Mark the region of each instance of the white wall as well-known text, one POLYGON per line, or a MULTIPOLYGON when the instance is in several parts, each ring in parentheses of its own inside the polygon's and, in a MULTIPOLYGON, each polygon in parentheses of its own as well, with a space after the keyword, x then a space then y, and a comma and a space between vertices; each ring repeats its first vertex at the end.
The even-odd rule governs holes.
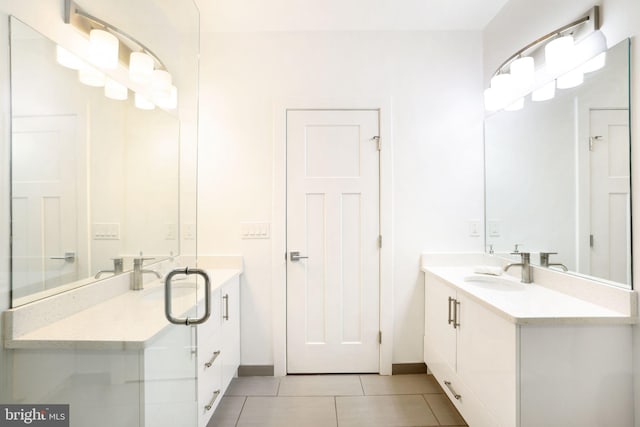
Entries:
MULTIPOLYGON (((482 159, 481 41, 479 32, 302 32, 288 33, 264 32, 260 33, 204 33, 202 39, 198 253, 203 254, 239 253, 245 256, 246 269, 242 285, 242 365, 274 365, 272 319, 282 313, 274 313, 272 301, 272 248, 269 240, 240 240, 240 223, 246 221, 279 222, 272 215, 274 161, 273 152, 278 132, 277 108, 303 104, 310 107, 330 104, 336 106, 361 105, 369 100, 381 100, 392 108, 380 125, 391 137, 383 146, 393 150, 393 204, 382 206, 384 216, 393 214, 393 236, 384 236, 386 244, 394 244, 393 298, 394 324, 393 363, 422 362, 423 310, 423 286, 419 269, 419 256, 422 251, 482 250, 482 237, 468 237, 468 220, 481 220, 483 210, 482 159)), ((284 230, 272 229, 272 235, 284 234, 284 230)), ((367 106, 375 108, 382 106, 373 101, 367 106)), ((277 206, 274 215, 285 215, 277 206)))
MULTIPOLYGON (((591 0, 576 0, 561 2, 554 0, 539 0, 535 2, 524 0, 511 0, 485 29, 484 36, 484 77, 485 83, 502 60, 529 42, 580 16, 594 5, 591 0)), ((631 66, 632 70, 631 84, 632 188, 638 189, 640 184, 640 151, 634 142, 640 125, 640 86, 637 75, 640 63, 640 46, 636 38, 640 35, 640 3, 636 0, 601 0, 602 30, 607 37, 608 45, 612 46, 628 36, 632 38, 631 66)), ((636 326, 634 333, 634 357, 636 426, 640 426, 640 328, 636 326)), ((633 236, 634 270, 634 277, 640 277, 640 259, 637 255, 640 251, 640 217, 636 214, 632 219, 633 236)), ((640 208, 640 194, 636 190, 632 195, 632 210, 637 213, 640 208)))

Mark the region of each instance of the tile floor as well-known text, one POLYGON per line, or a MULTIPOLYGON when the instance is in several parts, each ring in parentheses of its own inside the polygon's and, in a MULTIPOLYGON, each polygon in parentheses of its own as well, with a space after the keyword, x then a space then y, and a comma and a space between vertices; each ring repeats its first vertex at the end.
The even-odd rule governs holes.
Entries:
POLYGON ((464 421, 447 398, 433 377, 425 374, 388 376, 368 375, 325 375, 270 377, 243 377, 234 379, 207 427, 246 427, 250 426, 271 427, 350 427, 467 426, 464 421))

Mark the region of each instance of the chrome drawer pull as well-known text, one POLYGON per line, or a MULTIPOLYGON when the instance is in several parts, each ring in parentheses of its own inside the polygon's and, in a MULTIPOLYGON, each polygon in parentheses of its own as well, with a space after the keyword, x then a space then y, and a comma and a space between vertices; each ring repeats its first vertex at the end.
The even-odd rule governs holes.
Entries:
POLYGON ((223 319, 227 321, 229 320, 229 296, 230 295, 226 294, 222 297, 224 299, 225 303, 225 308, 224 312, 223 319))
POLYGON ((452 317, 452 302, 455 302, 455 299, 451 297, 448 297, 448 323, 449 325, 453 323, 454 321, 452 317))
POLYGON ((220 390, 215 390, 212 398, 210 402, 206 405, 205 406, 206 411, 210 411, 213 406, 213 405, 217 399, 220 394, 220 390))
POLYGON ((454 320, 453 325, 454 329, 456 329, 460 326, 459 317, 459 312, 461 303, 457 300, 454 300, 454 320))
POLYGON ((211 360, 210 361, 205 363, 205 367, 208 368, 212 366, 212 365, 220 354, 222 352, 220 351, 215 351, 212 356, 211 360))
POLYGON ((461 399, 461 395, 456 393, 452 386, 451 382, 447 381, 444 381, 445 386, 447 387, 453 396, 456 400, 460 400, 461 399))

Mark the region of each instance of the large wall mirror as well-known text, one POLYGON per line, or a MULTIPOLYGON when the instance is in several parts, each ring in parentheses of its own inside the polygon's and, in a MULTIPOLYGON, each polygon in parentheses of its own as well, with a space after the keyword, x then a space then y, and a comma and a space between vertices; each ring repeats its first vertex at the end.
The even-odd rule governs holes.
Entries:
POLYGON ((142 110, 135 107, 132 99, 118 101, 106 98, 102 89, 81 84, 75 71, 56 63, 56 44, 12 16, 10 26, 11 59, 12 139, 11 148, 12 188, 12 306, 16 306, 114 274, 114 258, 123 258, 125 271, 129 268, 131 259, 141 253, 158 261, 179 254, 179 187, 180 129, 177 114, 159 109, 142 110))
POLYGON ((500 112, 487 118, 485 124, 486 197, 486 243, 497 253, 508 254, 516 249, 533 253, 532 259, 537 261, 539 252, 550 252, 549 268, 590 277, 615 285, 631 288, 630 166, 629 91, 629 39, 607 50, 606 67, 586 75, 584 84, 571 89, 557 90, 555 99, 542 102, 527 102, 522 111, 500 112))

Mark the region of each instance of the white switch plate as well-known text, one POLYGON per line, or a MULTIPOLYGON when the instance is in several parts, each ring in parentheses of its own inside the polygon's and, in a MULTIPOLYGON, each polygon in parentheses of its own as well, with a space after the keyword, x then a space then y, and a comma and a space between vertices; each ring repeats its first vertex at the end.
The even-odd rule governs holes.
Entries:
POLYGON ((495 220, 493 221, 488 221, 487 223, 488 231, 488 235, 491 237, 500 237, 501 233, 500 231, 501 229, 501 221, 495 220))
POLYGON ((481 228, 480 221, 474 220, 468 222, 469 230, 469 236, 472 237, 479 237, 481 233, 481 228))
POLYGON ((186 223, 184 224, 183 225, 183 239, 186 240, 195 240, 196 228, 195 224, 191 223, 186 223))
POLYGON ((241 235, 242 239, 270 239, 270 223, 266 222, 241 222, 241 235))
POLYGON ((120 240, 120 223, 92 223, 92 235, 94 240, 120 240))
POLYGON ((177 224, 173 223, 166 223, 165 226, 165 240, 176 240, 177 230, 177 224))

